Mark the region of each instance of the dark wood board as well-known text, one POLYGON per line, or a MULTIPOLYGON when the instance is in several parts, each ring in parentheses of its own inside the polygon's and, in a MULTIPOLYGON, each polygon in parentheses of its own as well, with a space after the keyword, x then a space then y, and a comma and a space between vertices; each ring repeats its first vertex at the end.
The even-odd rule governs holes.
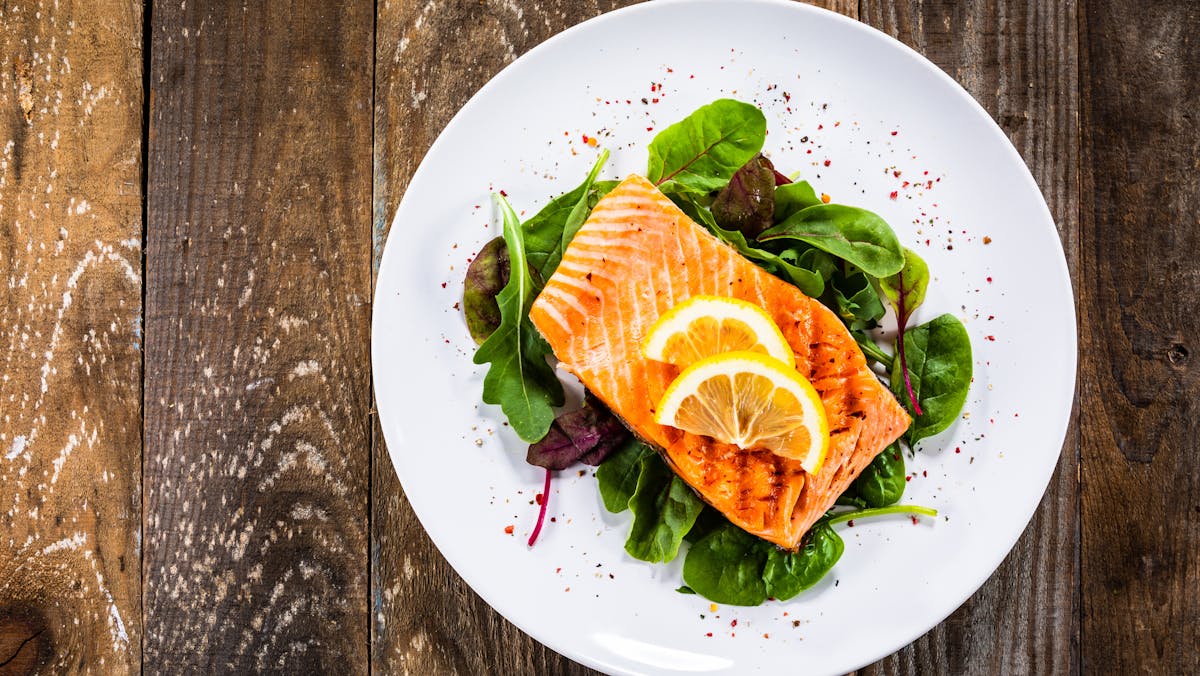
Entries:
POLYGON ((140 542, 142 205, 142 4, 123 0, 48 3, 19 1, 0 3, 0 281, 0 500, 0 674, 57 673, 88 669, 114 674, 138 673, 140 666, 141 623, 140 542))
MULTIPOLYGON (((956 79, 996 120, 1025 160, 1043 192, 1059 230, 1079 298, 1079 112, 1076 5, 1072 2, 1031 3, 1018 0, 999 0, 890 2, 863 0, 860 18, 916 49, 956 79)), ((1030 526, 993 577, 949 619, 908 647, 863 672, 885 674, 917 674, 1072 673, 1078 671, 1078 611, 1079 548, 1077 511, 1079 439, 1078 424, 1072 421, 1056 472, 1030 526)))
POLYGON ((1082 431, 1082 665, 1084 673, 1200 674, 1200 420, 1195 407, 1200 398, 1200 373, 1195 364, 1197 318, 1200 308, 1200 104, 1200 4, 1187 0, 1146 3, 1128 0, 1088 1, 1081 8, 1083 152, 1081 279, 1082 431))
POLYGON ((146 313, 145 459, 145 670, 149 673, 213 672, 364 673, 369 670, 368 599, 370 217, 373 2, 279 2, 211 3, 154 2, 151 21, 146 313))

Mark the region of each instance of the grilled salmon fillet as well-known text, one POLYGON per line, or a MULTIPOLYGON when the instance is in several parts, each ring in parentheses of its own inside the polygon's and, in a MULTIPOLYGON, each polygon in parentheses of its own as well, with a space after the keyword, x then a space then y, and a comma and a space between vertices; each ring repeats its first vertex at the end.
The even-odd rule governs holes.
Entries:
POLYGON ((632 174, 600 201, 564 253, 563 259, 532 306, 530 317, 565 368, 573 373, 641 438, 659 449, 671 466, 702 498, 743 529, 787 549, 795 549, 811 525, 821 517, 870 461, 909 427, 910 417, 868 367, 860 348, 838 318, 822 304, 756 266, 696 224, 645 178, 632 174), (642 357, 640 343, 660 315, 691 296, 703 294, 739 298, 759 305, 772 316, 795 353, 797 371, 809 378, 824 403, 831 433, 829 451, 819 472, 809 475, 798 462, 763 450, 748 450, 654 423, 654 408, 680 369, 642 357))

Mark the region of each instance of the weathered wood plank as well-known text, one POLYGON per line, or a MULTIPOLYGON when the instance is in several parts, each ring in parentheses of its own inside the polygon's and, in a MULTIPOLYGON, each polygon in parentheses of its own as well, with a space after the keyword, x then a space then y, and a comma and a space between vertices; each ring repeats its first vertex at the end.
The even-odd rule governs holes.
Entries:
POLYGON ((1196 404, 1200 399, 1200 372, 1194 362, 1200 300, 1200 159, 1200 4, 1183 0, 1147 3, 1126 1, 1084 2, 1081 16, 1084 152, 1082 249, 1084 298, 1082 309, 1082 407, 1084 414, 1082 449, 1082 663, 1084 672, 1200 674, 1200 446, 1196 404))
POLYGON ((372 2, 308 2, 182 3, 173 0, 153 3, 148 202, 145 489, 146 671, 155 673, 206 672, 362 673, 368 671, 368 572, 370 219, 372 2))
POLYGON ((0 295, 0 672, 8 674, 81 672, 138 673, 140 660, 140 463, 141 457, 142 3, 119 0, 46 3, 20 0, 0 4, 0 275, 5 290, 0 295))
MULTIPOLYGON (((961 83, 1000 124, 1030 167, 1043 192, 1059 228, 1078 299, 1081 292, 1080 275, 1078 68, 1076 6, 1074 2, 1032 3, 1016 0, 882 2, 863 0, 862 20, 900 39, 931 59, 961 83)), ((907 648, 863 672, 884 674, 916 674, 1069 673, 1078 671, 1078 477, 1079 429, 1072 423, 1057 470, 1029 528, 994 576, 948 620, 907 648)))
MULTIPOLYGON (((382 0, 377 7, 374 215, 376 261, 381 253, 393 215, 411 175, 442 128, 475 91, 513 59, 558 32, 595 15, 633 2, 626 0, 553 0, 521 5, 469 2, 425 3, 382 0), (472 52, 459 60, 448 58, 447 43, 472 45, 472 52)), ((593 672, 562 657, 529 638, 493 611, 462 581, 436 550, 405 500, 377 425, 372 449, 372 662, 379 673, 534 673, 581 674, 593 672)), ((833 0, 820 4, 854 16, 857 12, 857 1, 833 0)))

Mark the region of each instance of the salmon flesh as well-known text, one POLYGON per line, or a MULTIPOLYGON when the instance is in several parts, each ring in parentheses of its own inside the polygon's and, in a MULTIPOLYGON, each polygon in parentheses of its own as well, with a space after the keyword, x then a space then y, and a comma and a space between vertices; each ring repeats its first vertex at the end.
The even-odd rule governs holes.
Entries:
POLYGON ((790 284, 764 271, 696 224, 646 179, 633 174, 600 200, 565 252, 562 261, 532 306, 530 317, 559 360, 639 436, 661 452, 674 471, 704 499, 738 527, 787 549, 797 549, 805 534, 880 451, 897 439, 910 426, 909 416, 871 370, 852 336, 834 313, 790 284), (818 472, 809 475, 798 462, 764 450, 749 450, 655 423, 654 408, 680 369, 644 358, 639 345, 659 316, 687 298, 701 294, 739 298, 758 305, 771 315, 795 353, 797 370, 811 381, 826 409, 831 435, 828 455, 818 472))

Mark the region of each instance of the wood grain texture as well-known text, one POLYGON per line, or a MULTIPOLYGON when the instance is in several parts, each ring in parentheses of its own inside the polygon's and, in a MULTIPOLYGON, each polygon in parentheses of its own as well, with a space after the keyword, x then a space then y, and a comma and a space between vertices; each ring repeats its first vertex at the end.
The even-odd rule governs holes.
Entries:
MULTIPOLYGON (((861 19, 901 40, 946 70, 976 98, 1004 130, 1027 163, 1042 190, 1058 228, 1079 298, 1079 129, 1077 8, 1074 2, 1026 2, 1022 0, 1000 0, 887 2, 864 0, 861 19)), ((1057 469, 1030 526, 992 578, 950 618, 910 646, 864 671, 873 674, 919 674, 1078 673, 1078 481, 1079 427, 1074 415, 1057 469)))
POLYGON ((142 11, 140 3, 118 0, 62 2, 0 2, 0 279, 5 287, 0 297, 0 673, 137 673, 140 661, 140 455, 141 451, 142 11))
POLYGON ((170 0, 153 4, 151 40, 145 422, 145 670, 154 673, 210 672, 361 673, 368 671, 368 613, 369 357, 372 2, 193 3, 170 0))
POLYGON ((1184 0, 1149 3, 1122 1, 1083 3, 1081 22, 1084 122, 1082 276, 1085 293, 1081 310, 1083 370, 1082 519, 1083 558, 1082 615, 1082 663, 1084 672, 1200 674, 1200 449, 1195 441, 1200 433, 1200 374, 1195 364, 1197 318, 1200 312, 1200 128, 1200 3, 1184 0))
MULTIPOLYGON (((533 3, 482 3, 466 0, 444 3, 381 0, 377 8, 376 28, 374 229, 376 264, 396 208, 411 175, 442 128, 475 91, 512 60, 553 35, 592 16, 635 2, 558 0, 533 3), (460 54, 443 48, 447 42, 473 45, 471 52, 460 54)), ((528 637, 484 603, 455 573, 430 541, 404 497, 376 423, 372 451, 372 664, 381 673, 528 673, 583 674, 594 672, 557 654, 528 637)), ((820 4, 855 16, 857 2, 837 0, 820 4)))

